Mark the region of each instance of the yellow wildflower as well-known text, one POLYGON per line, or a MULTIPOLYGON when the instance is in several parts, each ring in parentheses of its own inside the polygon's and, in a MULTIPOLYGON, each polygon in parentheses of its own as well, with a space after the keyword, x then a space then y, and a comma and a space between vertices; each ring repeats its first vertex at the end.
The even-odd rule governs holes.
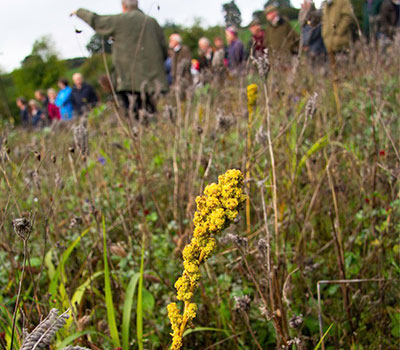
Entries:
POLYGON ((248 86, 247 89, 248 105, 252 106, 255 105, 258 95, 258 87, 256 84, 252 84, 248 86))
POLYGON ((177 299, 185 302, 184 312, 182 316, 175 302, 168 305, 168 317, 170 318, 172 330, 172 350, 179 350, 182 346, 182 337, 186 327, 196 316, 197 305, 190 302, 200 277, 199 266, 211 256, 216 247, 216 240, 210 235, 219 233, 226 227, 237 217, 239 206, 246 200, 246 196, 242 193, 243 175, 239 170, 229 170, 218 178, 219 182, 218 184, 213 183, 207 186, 204 191, 204 195, 196 198, 197 210, 193 218, 194 228, 192 240, 184 249, 182 253, 184 269, 182 276, 176 281, 175 286, 177 290, 177 299))

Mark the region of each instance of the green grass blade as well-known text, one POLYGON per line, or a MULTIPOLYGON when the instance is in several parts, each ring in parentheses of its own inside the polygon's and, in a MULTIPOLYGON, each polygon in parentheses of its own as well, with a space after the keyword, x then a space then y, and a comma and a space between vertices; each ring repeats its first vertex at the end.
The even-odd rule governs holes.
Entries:
POLYGON ((80 242, 83 237, 88 233, 90 228, 89 228, 85 230, 84 230, 79 237, 74 240, 71 244, 64 252, 61 257, 60 262, 52 279, 50 283, 49 289, 49 293, 52 295, 56 295, 58 287, 58 281, 62 272, 63 276, 63 280, 64 284, 66 282, 65 278, 64 267, 70 255, 75 248, 80 242))
POLYGON ((129 335, 131 316, 133 300, 134 295, 138 281, 140 277, 140 273, 136 273, 132 276, 127 288, 126 293, 123 310, 122 334, 122 350, 129 350, 129 335))
POLYGON ((108 321, 111 338, 113 342, 116 347, 120 347, 120 343, 118 331, 116 323, 114 306, 112 297, 111 284, 111 277, 108 264, 107 252, 106 237, 105 220, 103 215, 102 221, 103 227, 103 242, 104 266, 105 288, 105 297, 108 321))
POLYGON ((223 329, 208 327, 197 327, 193 329, 188 329, 184 332, 183 337, 184 337, 192 333, 197 332, 209 331, 218 332, 223 332, 227 334, 228 335, 230 334, 227 330, 223 329))
POLYGON ((306 153, 301 159, 298 165, 297 169, 296 176, 300 176, 301 171, 305 164, 308 158, 309 158, 315 153, 325 147, 329 144, 329 135, 325 135, 318 140, 308 149, 306 153))
POLYGON ((87 330, 85 331, 77 332, 71 335, 66 338, 58 345, 56 349, 59 350, 63 349, 69 345, 75 340, 83 336, 88 335, 96 334, 100 335, 101 334, 93 330, 87 330))
POLYGON ((318 350, 320 347, 323 341, 330 331, 333 326, 333 323, 332 323, 325 333, 320 340, 314 349, 314 350, 318 350))
POLYGON ((144 262, 144 236, 143 234, 141 253, 141 258, 140 273, 138 290, 137 307, 137 340, 138 342, 139 350, 143 350, 143 307, 142 303, 143 291, 143 284, 144 262))

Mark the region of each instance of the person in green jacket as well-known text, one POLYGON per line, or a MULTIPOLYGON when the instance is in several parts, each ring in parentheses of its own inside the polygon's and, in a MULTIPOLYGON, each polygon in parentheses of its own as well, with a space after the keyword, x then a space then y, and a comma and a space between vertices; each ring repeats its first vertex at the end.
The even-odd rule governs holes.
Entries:
POLYGON ((350 46, 352 34, 351 33, 351 25, 353 21, 353 9, 349 0, 328 0, 323 4, 322 13, 322 35, 327 51, 330 55, 347 50, 350 46))
POLYGON ((268 5, 265 10, 265 13, 268 24, 265 31, 264 42, 264 46, 273 52, 276 52, 285 54, 290 53, 294 54, 298 51, 299 43, 299 38, 298 34, 294 31, 289 22, 284 18, 279 15, 278 8, 273 5, 268 5))
POLYGON ((124 107, 128 110, 133 109, 134 114, 137 119, 139 110, 144 109, 150 113, 156 113, 156 104, 154 98, 160 92, 165 92, 169 89, 164 64, 168 54, 168 49, 163 31, 155 19, 144 14, 138 7, 138 0, 122 0, 122 13, 117 15, 99 15, 85 9, 80 9, 72 13, 76 15, 90 25, 100 35, 113 37, 112 56, 113 67, 115 74, 115 89, 120 97, 124 107), (132 93, 134 104, 130 103, 132 93))

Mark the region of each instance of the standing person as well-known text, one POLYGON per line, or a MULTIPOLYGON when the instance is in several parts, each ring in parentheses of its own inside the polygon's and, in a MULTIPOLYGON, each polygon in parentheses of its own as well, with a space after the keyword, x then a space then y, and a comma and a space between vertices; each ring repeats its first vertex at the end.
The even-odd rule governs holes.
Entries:
POLYGON ((400 26, 400 0, 384 0, 381 6, 380 11, 380 31, 379 29, 380 34, 389 39, 393 39, 396 31, 400 26))
POLYGON ((34 96, 35 94, 35 98, 40 104, 41 110, 45 116, 46 122, 46 124, 49 120, 48 109, 48 102, 49 104, 48 98, 44 91, 42 90, 36 90, 34 96))
POLYGON ((326 58, 326 49, 322 38, 321 29, 321 18, 322 14, 321 11, 315 10, 310 13, 307 24, 303 27, 302 31, 302 35, 303 45, 305 50, 313 65, 317 63, 323 63, 326 58))
POLYGON ((73 115, 73 110, 71 98, 72 90, 70 86, 69 88, 69 84, 68 80, 63 78, 58 81, 58 86, 60 90, 57 95, 55 102, 56 106, 59 107, 62 121, 63 120, 68 120, 72 119, 73 115))
POLYGON ((301 7, 298 16, 298 20, 300 27, 301 28, 302 28, 307 25, 308 22, 310 18, 310 14, 314 11, 316 10, 313 0, 304 0, 301 5, 301 7))
POLYGON ((61 119, 60 109, 55 105, 55 101, 57 96, 57 92, 55 89, 51 88, 47 90, 48 100, 48 115, 51 122, 53 122, 61 119))
POLYGON ((199 52, 199 56, 200 72, 205 69, 207 69, 211 68, 213 57, 213 52, 209 38, 203 37, 201 39, 200 37, 198 44, 199 52))
POLYGON ((112 60, 116 77, 116 90, 126 110, 132 110, 137 119, 139 110, 144 109, 150 113, 156 113, 156 105, 155 96, 156 92, 168 92, 168 86, 164 63, 167 57, 167 47, 163 31, 155 19, 144 14, 138 7, 138 0, 122 0, 122 14, 101 16, 84 9, 80 9, 73 13, 86 22, 99 34, 112 36, 114 41, 112 48, 112 60), (129 96, 133 95, 134 103, 131 107, 129 96))
POLYGON ((26 128, 29 127, 29 121, 30 117, 29 115, 29 111, 26 99, 23 97, 18 97, 16 101, 16 104, 20 111, 20 115, 21 121, 22 126, 26 128))
POLYGON ((297 53, 299 44, 299 38, 297 33, 293 29, 288 21, 284 18, 280 16, 277 6, 270 5, 265 8, 265 13, 268 24, 265 33, 265 40, 264 44, 269 50, 273 52, 287 55, 289 53, 293 54, 297 53))
POLYGON ((97 94, 92 86, 84 82, 82 74, 78 73, 74 73, 72 78, 74 85, 72 89, 71 99, 73 108, 75 115, 80 116, 86 111, 92 108, 97 104, 98 100, 97 94))
POLYGON ((332 62, 334 54, 346 51, 350 46, 352 34, 351 33, 351 26, 353 19, 353 11, 352 6, 349 0, 327 0, 322 9, 322 35, 325 46, 332 62))
POLYGON ((31 99, 28 104, 29 108, 29 114, 30 112, 32 126, 35 128, 39 128, 44 126, 46 120, 46 116, 45 115, 40 108, 38 101, 31 99))
POLYGON ((171 69, 172 81, 175 85, 179 80, 183 79, 189 83, 191 83, 191 71, 190 73, 192 56, 191 55, 190 50, 187 46, 182 44, 182 39, 180 35, 174 32, 169 38, 169 47, 172 53, 171 62, 171 69))
POLYGON ((265 47, 264 42, 265 32, 261 25, 260 21, 257 18, 250 23, 249 27, 250 33, 251 31, 252 36, 249 42, 247 52, 249 57, 252 53, 254 57, 255 56, 263 55, 265 47))
POLYGON ((244 46, 242 42, 238 37, 238 32, 236 28, 231 26, 226 28, 225 32, 226 38, 228 45, 227 51, 228 65, 229 72, 233 75, 238 75, 241 71, 243 67, 243 63, 245 58, 244 55, 244 46))
POLYGON ((212 65, 213 69, 216 68, 222 68, 226 66, 225 60, 226 58, 226 50, 223 39, 221 37, 217 37, 215 38, 214 39, 214 44, 215 48, 213 56, 212 65))

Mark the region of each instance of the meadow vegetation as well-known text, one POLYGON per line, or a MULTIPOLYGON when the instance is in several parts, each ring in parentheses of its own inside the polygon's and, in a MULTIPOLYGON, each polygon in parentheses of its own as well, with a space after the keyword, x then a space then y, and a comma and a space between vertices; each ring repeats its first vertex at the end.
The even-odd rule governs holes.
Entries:
POLYGON ((83 119, 33 132, 6 125, 1 134, 0 173, 0 349, 10 349, 14 334, 13 349, 21 348, 24 327, 30 332, 53 308, 71 314, 53 342, 53 350, 74 344, 93 349, 167 349, 171 344, 171 329, 166 305, 176 302, 175 282, 182 274, 182 250, 192 239, 197 196, 229 169, 240 169, 244 175, 243 190, 248 198, 231 225, 215 236, 216 246, 213 255, 199 267, 199 284, 191 299, 197 306, 196 315, 183 334, 183 349, 365 349, 397 349, 400 335, 399 279, 400 227, 400 129, 399 108, 400 92, 398 48, 381 55, 377 49, 364 48, 344 62, 339 62, 336 75, 323 68, 312 68, 303 60, 299 66, 272 61, 270 69, 261 78, 256 70, 241 79, 228 78, 223 86, 213 84, 186 91, 185 99, 173 92, 161 99, 156 119, 129 120, 115 108, 112 102, 99 106, 83 119))

